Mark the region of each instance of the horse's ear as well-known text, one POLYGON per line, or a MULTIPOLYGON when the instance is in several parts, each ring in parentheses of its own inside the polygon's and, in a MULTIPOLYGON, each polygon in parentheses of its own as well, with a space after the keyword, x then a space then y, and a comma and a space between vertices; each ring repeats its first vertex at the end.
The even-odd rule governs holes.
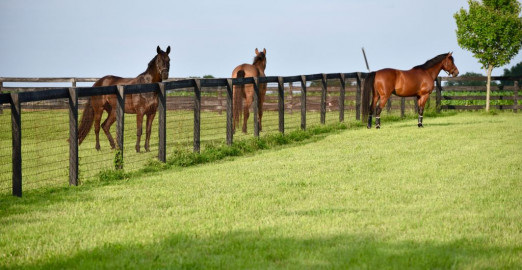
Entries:
POLYGON ((264 47, 263 52, 266 56, 266 49, 264 47))
POLYGON ((451 54, 454 52, 449 52, 448 57, 453 55, 451 54))
POLYGON ((171 49, 169 45, 166 50, 166 51, 167 56, 170 52, 170 48, 171 49))
POLYGON ((257 48, 255 50, 256 55, 260 53, 259 52, 257 48))
POLYGON ((161 50, 159 44, 157 47, 157 54, 160 54, 161 50))

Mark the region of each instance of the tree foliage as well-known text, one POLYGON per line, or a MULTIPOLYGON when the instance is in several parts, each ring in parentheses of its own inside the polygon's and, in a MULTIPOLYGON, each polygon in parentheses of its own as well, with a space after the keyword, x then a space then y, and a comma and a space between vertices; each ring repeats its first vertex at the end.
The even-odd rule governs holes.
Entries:
POLYGON ((490 91, 491 74, 494 67, 506 65, 519 51, 522 45, 522 20, 519 16, 521 9, 521 4, 516 0, 483 0, 481 4, 478 0, 468 0, 469 8, 469 12, 462 8, 453 15, 456 21, 457 27, 456 33, 459 46, 472 52, 482 65, 487 71, 487 80, 486 111, 489 111, 490 91))
POLYGON ((462 8, 454 15, 456 20, 457 28, 456 32, 459 45, 463 48, 471 51, 483 66, 486 70, 489 66, 497 67, 505 65, 518 53, 522 45, 522 21, 519 17, 521 9, 521 4, 515 0, 483 0, 481 5, 480 1, 473 0, 468 0, 469 8, 469 12, 462 8))

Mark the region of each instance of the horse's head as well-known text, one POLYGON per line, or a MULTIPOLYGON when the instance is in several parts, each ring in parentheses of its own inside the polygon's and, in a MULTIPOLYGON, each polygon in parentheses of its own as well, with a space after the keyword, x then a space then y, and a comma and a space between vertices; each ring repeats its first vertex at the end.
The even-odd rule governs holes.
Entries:
POLYGON ((157 55, 156 60, 155 62, 158 73, 160 73, 162 81, 168 79, 170 66, 170 59, 168 55, 169 55, 170 51, 170 46, 168 46, 165 52, 161 50, 159 46, 157 48, 157 55))
POLYGON ((253 65, 257 65, 261 66, 263 71, 265 70, 266 66, 266 48, 265 50, 264 48, 262 52, 259 52, 257 48, 255 49, 256 57, 254 58, 253 65))
POLYGON ((443 61, 442 64, 442 69, 448 73, 448 75, 450 75, 454 77, 458 76, 459 72, 459 71, 454 62, 454 59, 452 55, 452 52, 450 52, 443 61))

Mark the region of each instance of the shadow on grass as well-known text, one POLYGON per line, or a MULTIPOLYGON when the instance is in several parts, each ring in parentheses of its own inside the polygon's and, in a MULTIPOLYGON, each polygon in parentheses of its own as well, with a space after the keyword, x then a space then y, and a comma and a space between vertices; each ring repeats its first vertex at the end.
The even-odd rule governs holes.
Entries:
POLYGON ((106 243, 102 246, 89 250, 73 250, 70 256, 47 257, 45 261, 32 264, 6 265, 6 269, 184 269, 266 269, 270 268, 319 269, 442 269, 469 268, 515 268, 517 252, 515 247, 488 247, 486 239, 463 239, 445 243, 402 241, 385 241, 373 235, 336 235, 328 237, 309 237, 289 238, 272 236, 278 234, 275 229, 221 233, 205 237, 197 235, 175 234, 153 243, 147 244, 106 243))

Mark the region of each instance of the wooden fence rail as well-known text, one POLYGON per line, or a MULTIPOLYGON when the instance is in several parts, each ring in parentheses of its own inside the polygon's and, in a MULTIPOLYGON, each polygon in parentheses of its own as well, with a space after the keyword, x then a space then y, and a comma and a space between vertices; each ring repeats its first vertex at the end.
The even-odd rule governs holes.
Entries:
MULTIPOLYGON (((91 87, 76 87, 76 82, 93 82, 97 78, 0 78, 0 107, 4 104, 9 104, 11 109, 12 149, 12 194, 16 196, 22 196, 22 138, 21 103, 46 100, 67 99, 67 106, 69 113, 69 185, 78 185, 78 98, 102 95, 114 95, 118 96, 117 109, 117 142, 122 160, 124 156, 124 127, 125 119, 124 114, 125 98, 127 94, 154 92, 158 94, 159 104, 159 135, 158 160, 166 162, 166 116, 168 107, 166 91, 187 88, 192 88, 194 93, 193 100, 194 123, 193 146, 193 152, 200 152, 200 134, 202 102, 201 95, 202 89, 210 87, 226 87, 226 141, 229 145, 233 143, 232 120, 232 90, 234 85, 253 84, 255 91, 253 106, 254 116, 254 136, 259 137, 259 124, 257 120, 258 103, 256 102, 260 84, 271 83, 277 84, 277 109, 279 113, 279 132, 284 133, 284 122, 285 100, 284 83, 300 83, 300 97, 301 129, 306 129, 307 98, 312 88, 306 85, 313 81, 320 81, 320 107, 320 123, 325 124, 327 107, 326 103, 329 90, 328 80, 339 80, 339 96, 338 101, 339 121, 344 121, 346 94, 346 84, 348 80, 355 81, 355 118, 360 121, 361 93, 361 85, 367 73, 356 72, 350 73, 317 74, 282 77, 270 77, 223 79, 190 79, 167 81, 161 83, 123 86, 91 87), (71 82, 71 87, 43 90, 28 89, 4 86, 4 82, 65 82, 71 82)), ((485 80, 485 77, 475 78, 444 78, 438 77, 435 82, 436 86, 436 103, 437 111, 448 109, 482 109, 483 105, 442 105, 443 101, 466 100, 484 100, 483 96, 476 95, 466 96, 452 96, 444 93, 455 91, 465 91, 463 87, 442 87, 442 81, 466 81, 485 80)), ((522 77, 494 77, 493 80, 508 81, 514 81, 514 85, 502 89, 511 91, 512 95, 493 96, 492 100, 505 100, 512 101, 513 105, 495 105, 500 109, 511 109, 516 112, 520 107, 518 103, 519 81, 522 77)), ((405 114, 405 98, 401 98, 401 115, 405 114)), ((467 91, 481 91, 478 87, 474 87, 467 91)), ((121 162, 119 169, 124 168, 121 162)), ((389 102, 389 109, 393 105, 389 102)))

